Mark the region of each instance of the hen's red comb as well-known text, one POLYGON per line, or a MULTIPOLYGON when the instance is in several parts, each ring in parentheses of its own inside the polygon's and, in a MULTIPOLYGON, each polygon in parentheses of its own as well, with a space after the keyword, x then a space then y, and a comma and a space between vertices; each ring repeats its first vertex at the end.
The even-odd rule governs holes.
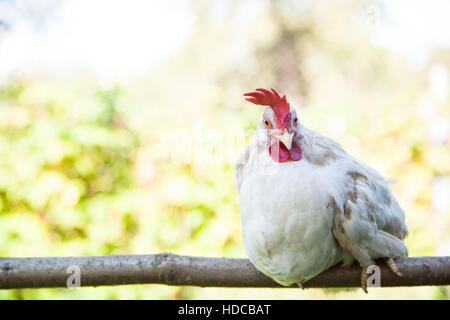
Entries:
POLYGON ((271 106, 275 114, 278 123, 281 128, 284 128, 285 119, 289 113, 290 109, 290 106, 286 99, 286 95, 281 96, 273 89, 269 90, 261 88, 259 88, 252 92, 246 93, 243 95, 250 98, 244 98, 248 101, 258 105, 262 105, 271 106))

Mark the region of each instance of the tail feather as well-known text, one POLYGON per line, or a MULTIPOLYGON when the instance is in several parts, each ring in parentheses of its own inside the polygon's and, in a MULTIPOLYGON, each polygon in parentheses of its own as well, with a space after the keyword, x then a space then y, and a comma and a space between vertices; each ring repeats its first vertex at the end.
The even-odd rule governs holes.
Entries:
POLYGON ((378 230, 376 237, 370 240, 368 244, 368 250, 370 255, 373 259, 384 257, 389 257, 393 258, 407 256, 408 254, 407 248, 404 242, 400 239, 384 231, 378 230))

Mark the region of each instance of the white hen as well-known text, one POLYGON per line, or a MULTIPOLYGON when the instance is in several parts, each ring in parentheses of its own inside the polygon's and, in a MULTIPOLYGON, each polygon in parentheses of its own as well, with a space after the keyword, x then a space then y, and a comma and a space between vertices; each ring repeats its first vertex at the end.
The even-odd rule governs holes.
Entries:
POLYGON ((244 95, 249 102, 267 106, 258 127, 257 133, 243 151, 236 166, 235 181, 239 195, 244 245, 249 258, 256 268, 282 285, 300 285, 339 262, 349 265, 356 259, 362 267, 361 284, 366 293, 367 267, 376 263, 373 259, 384 258, 393 272, 401 275, 392 258, 407 256, 407 248, 402 240, 407 234, 404 213, 393 196, 387 183, 378 172, 348 154, 334 141, 303 126, 299 122, 294 108, 274 90, 258 89, 244 95))

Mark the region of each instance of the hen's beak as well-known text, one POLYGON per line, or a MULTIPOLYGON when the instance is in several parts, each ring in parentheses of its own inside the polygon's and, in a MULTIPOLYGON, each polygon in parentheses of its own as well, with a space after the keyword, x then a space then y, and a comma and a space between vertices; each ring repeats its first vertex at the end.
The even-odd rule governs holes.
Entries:
POLYGON ((294 135, 293 133, 291 134, 286 130, 285 130, 282 135, 277 136, 278 140, 284 144, 288 150, 290 150, 292 146, 293 136, 294 135))

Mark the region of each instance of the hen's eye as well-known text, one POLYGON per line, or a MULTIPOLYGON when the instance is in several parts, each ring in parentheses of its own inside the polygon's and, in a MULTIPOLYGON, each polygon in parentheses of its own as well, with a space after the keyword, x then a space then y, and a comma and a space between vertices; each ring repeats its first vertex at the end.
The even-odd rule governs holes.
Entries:
POLYGON ((297 116, 294 120, 294 124, 297 124, 298 120, 297 116))
POLYGON ((264 123, 265 126, 268 127, 270 126, 270 122, 267 120, 265 120, 264 123))

